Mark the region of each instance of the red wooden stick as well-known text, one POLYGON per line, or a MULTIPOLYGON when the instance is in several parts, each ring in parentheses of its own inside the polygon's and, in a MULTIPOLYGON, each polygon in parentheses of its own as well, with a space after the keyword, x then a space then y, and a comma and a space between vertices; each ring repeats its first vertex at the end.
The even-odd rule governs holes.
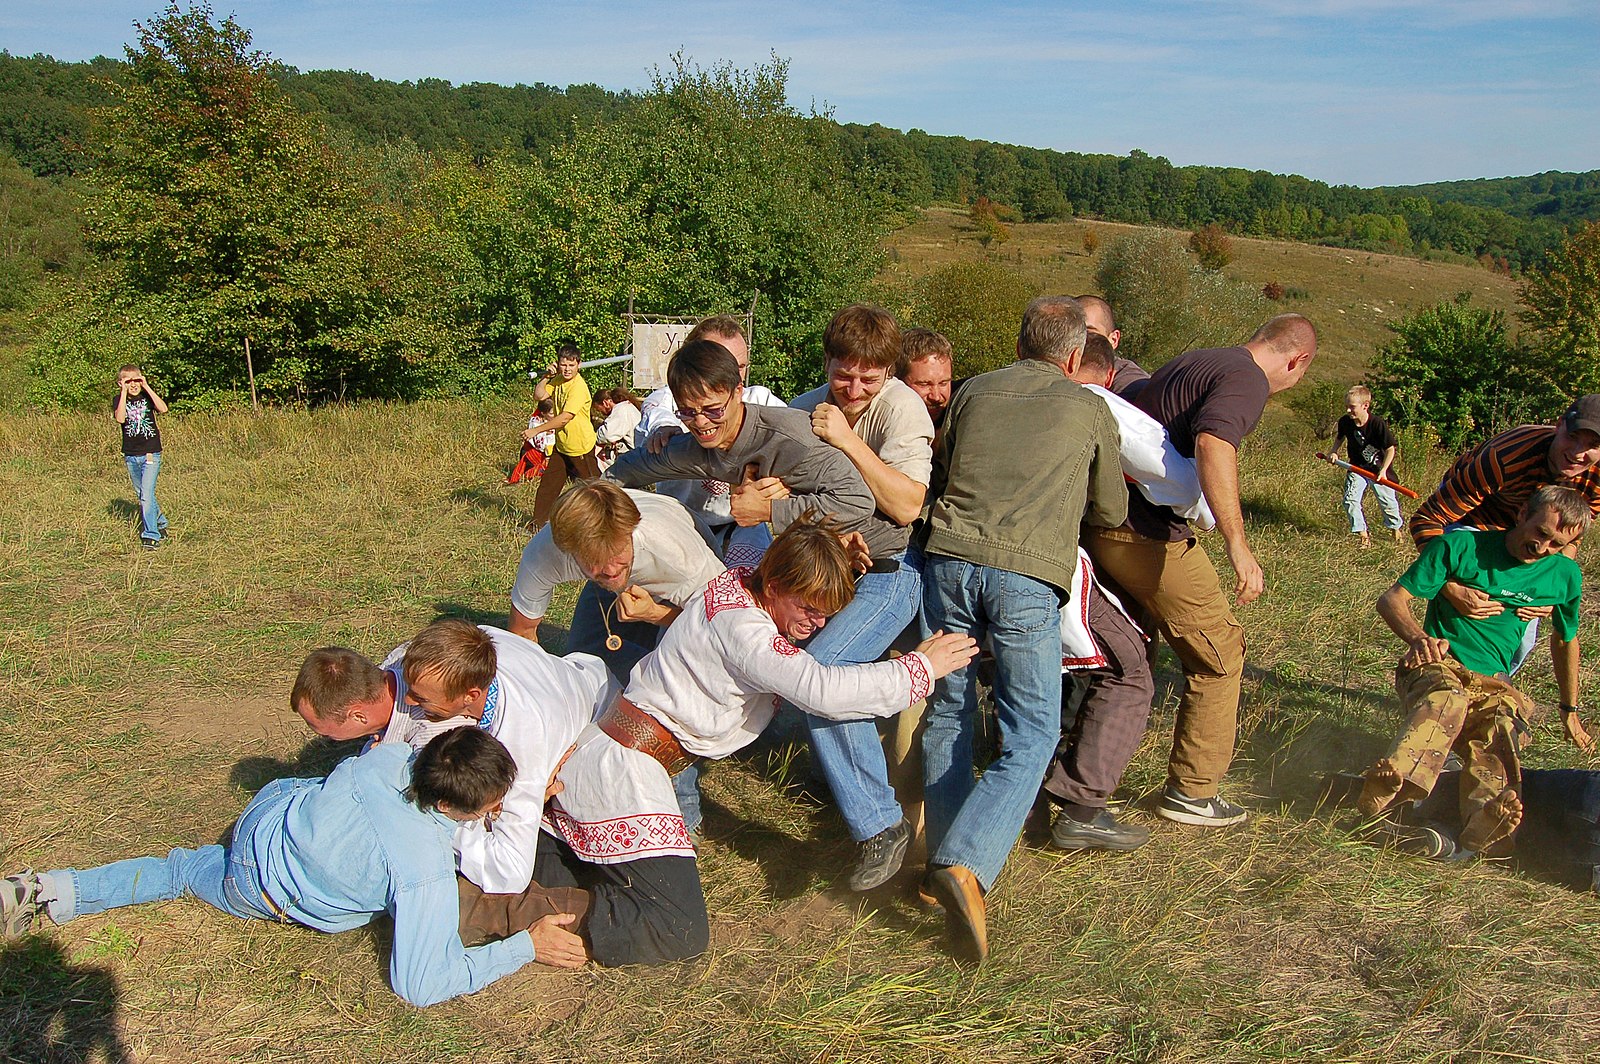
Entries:
POLYGON ((1347 462, 1334 457, 1330 459, 1327 455, 1317 451, 1316 457, 1321 460, 1330 461, 1337 466, 1355 473, 1381 485, 1389 487, 1411 499, 1415 499, 1419 497, 1417 492, 1394 481, 1387 478, 1382 478, 1367 470, 1356 467, 1347 462))

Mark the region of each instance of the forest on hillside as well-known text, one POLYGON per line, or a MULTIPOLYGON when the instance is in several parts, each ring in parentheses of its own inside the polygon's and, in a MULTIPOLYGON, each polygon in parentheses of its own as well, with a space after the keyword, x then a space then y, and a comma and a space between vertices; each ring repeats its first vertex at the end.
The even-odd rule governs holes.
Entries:
MULTIPOLYGON (((233 405, 256 393, 271 403, 501 392, 568 340, 593 357, 621 352, 629 339, 623 313, 704 314, 756 308, 758 378, 785 392, 803 391, 818 379, 821 329, 839 305, 873 296, 885 234, 916 208, 936 202, 967 204, 994 239, 1005 239, 1004 221, 1088 217, 1187 228, 1217 240, 1229 232, 1461 258, 1539 278, 1587 277, 1587 251, 1561 258, 1582 232, 1586 250, 1600 226, 1578 220, 1593 174, 1562 183, 1508 180, 1500 207, 1232 169, 1178 166, 1137 151, 1126 157, 1066 153, 846 124, 790 106, 783 60, 746 70, 674 56, 644 90, 385 82, 357 72, 295 72, 254 47, 248 29, 202 5, 172 5, 137 27, 124 59, 75 63, 0 53, 0 307, 25 335, 29 399, 57 407, 96 402, 117 363, 142 361, 187 409, 233 405)), ((1545 316, 1560 329, 1591 288, 1578 283, 1580 298, 1556 297, 1545 316)), ((1222 283, 1202 253, 1195 284, 1222 283)), ((1589 349, 1586 311, 1573 319, 1589 349)))
MULTIPOLYGON (((1600 170, 1368 189, 1232 167, 1180 166, 1138 150, 1124 156, 1058 151, 869 125, 832 123, 822 116, 838 141, 850 183, 903 207, 986 198, 1011 208, 1026 222, 1079 216, 1188 229, 1215 223, 1236 234, 1320 242, 1361 249, 1414 254, 1441 251, 1471 256, 1512 271, 1535 264, 1579 222, 1600 218, 1600 170)), ((303 71, 273 63, 271 74, 299 109, 355 143, 369 147, 403 141, 429 153, 463 152, 479 161, 502 155, 544 157, 580 126, 610 120, 639 105, 642 95, 592 86, 453 84, 438 78, 399 83, 352 71, 303 71)), ((90 112, 110 99, 111 85, 125 75, 127 63, 103 58, 67 64, 46 56, 18 57, 0 51, 0 150, 37 178, 60 178, 81 173, 93 164, 86 150, 90 112)))

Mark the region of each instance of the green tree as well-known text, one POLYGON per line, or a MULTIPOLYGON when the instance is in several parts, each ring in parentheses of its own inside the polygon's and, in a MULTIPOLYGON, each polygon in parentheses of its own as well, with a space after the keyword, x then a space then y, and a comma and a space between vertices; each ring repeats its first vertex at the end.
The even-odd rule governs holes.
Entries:
POLYGON ((1410 425, 1432 425, 1447 448, 1462 449, 1505 427, 1552 417, 1563 401, 1560 392, 1531 355, 1508 337, 1505 312, 1471 305, 1470 293, 1463 292, 1453 300, 1423 309, 1390 326, 1396 337, 1377 351, 1368 380, 1377 407, 1394 412, 1397 420, 1410 425))
POLYGON ((1571 396, 1600 391, 1600 222, 1590 222, 1571 236, 1561 248, 1550 256, 1545 266, 1529 274, 1521 287, 1522 320, 1534 330, 1536 347, 1552 378, 1571 396))
POLYGON ((786 101, 786 65, 780 60, 746 71, 724 64, 702 69, 679 55, 626 113, 580 130, 544 164, 497 160, 478 177, 480 189, 455 196, 446 228, 458 225, 484 285, 478 295, 487 343, 507 346, 524 362, 547 358, 556 342, 570 337, 591 355, 618 353, 627 339, 622 316, 632 297, 638 311, 679 315, 742 310, 759 294, 754 377, 780 390, 797 391, 821 378, 820 336, 833 311, 862 293, 882 258, 877 243, 890 202, 840 185, 844 164, 835 130, 822 116, 798 114, 786 101))
POLYGON ((1112 305, 1122 334, 1121 353, 1151 370, 1188 349, 1241 342, 1267 315, 1267 302, 1258 290, 1196 265, 1175 238, 1154 231, 1125 236, 1110 243, 1101 255, 1095 274, 1097 288, 1112 305))
POLYGON ((1016 359, 1016 341, 1022 315, 1028 303, 1040 293, 1036 285, 1012 270, 989 261, 951 263, 933 271, 919 282, 911 318, 916 324, 943 333, 955 347, 957 376, 983 372, 1009 364, 1016 359))
POLYGON ((98 113, 98 157, 86 213, 89 242, 108 264, 89 295, 70 304, 34 362, 50 393, 87 372, 130 359, 154 364, 172 396, 196 405, 226 401, 246 384, 244 341, 250 338, 259 388, 268 398, 305 399, 351 395, 409 395, 414 387, 408 364, 418 356, 416 332, 390 323, 408 287, 427 286, 426 269, 405 267, 394 254, 396 216, 377 207, 362 169, 328 143, 320 128, 298 112, 274 81, 267 56, 250 48, 250 33, 230 18, 216 22, 208 5, 182 9, 174 5, 138 29, 124 77, 110 87, 116 104, 98 113))

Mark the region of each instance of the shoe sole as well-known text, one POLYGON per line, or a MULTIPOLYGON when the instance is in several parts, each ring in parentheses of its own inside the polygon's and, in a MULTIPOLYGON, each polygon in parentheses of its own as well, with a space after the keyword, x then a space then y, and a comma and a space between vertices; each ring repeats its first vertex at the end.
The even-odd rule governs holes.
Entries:
POLYGON ((1184 825, 1206 828, 1218 828, 1236 825, 1245 822, 1249 815, 1247 811, 1242 811, 1232 817, 1218 818, 1161 805, 1156 808, 1157 815, 1167 820, 1184 825))
POLYGON ((894 847, 888 859, 882 865, 878 874, 868 879, 861 879, 854 873, 849 880, 849 889, 854 892, 866 892, 877 888, 893 879, 902 868, 905 856, 909 849, 910 835, 909 830, 902 840, 894 847))
POLYGON ((959 961, 976 966, 981 965, 987 960, 986 909, 980 896, 975 912, 967 896, 953 876, 934 874, 927 885, 933 896, 942 906, 946 919, 946 938, 951 952, 959 961))
POLYGON ((1064 840, 1052 834, 1050 841, 1052 848, 1064 851, 1084 850, 1086 849, 1119 852, 1127 852, 1141 847, 1149 841, 1149 836, 1129 838, 1116 838, 1109 836, 1097 836, 1075 837, 1064 840))
POLYGON ((1458 851, 1455 841, 1436 829, 1424 826, 1404 825, 1392 822, 1385 822, 1378 827, 1379 837, 1389 845, 1403 853, 1432 860, 1449 861, 1455 858, 1458 851))

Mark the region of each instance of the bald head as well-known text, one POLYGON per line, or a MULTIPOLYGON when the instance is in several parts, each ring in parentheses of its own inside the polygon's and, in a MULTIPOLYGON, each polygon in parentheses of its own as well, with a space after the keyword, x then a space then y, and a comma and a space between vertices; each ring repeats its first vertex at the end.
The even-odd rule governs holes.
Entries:
POLYGON ((1291 313, 1277 316, 1260 326, 1244 345, 1268 378, 1272 393, 1284 391, 1298 383, 1316 355, 1318 338, 1314 325, 1303 315, 1291 313))
POLYGON ((1118 347, 1120 342, 1120 333, 1115 324, 1111 305, 1101 297, 1090 293, 1074 297, 1083 309, 1087 331, 1105 337, 1114 349, 1118 347))

